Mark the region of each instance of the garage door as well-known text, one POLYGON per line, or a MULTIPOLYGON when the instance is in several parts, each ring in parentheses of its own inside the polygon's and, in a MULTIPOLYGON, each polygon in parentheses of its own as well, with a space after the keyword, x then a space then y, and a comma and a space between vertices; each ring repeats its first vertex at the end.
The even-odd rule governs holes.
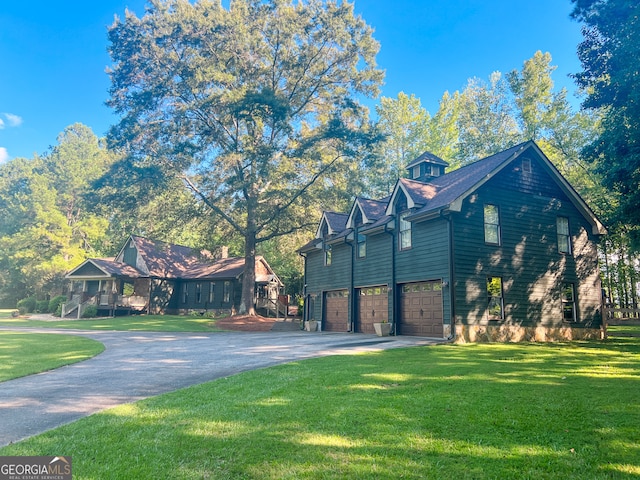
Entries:
POLYGON ((325 305, 324 320, 322 330, 327 331, 345 332, 348 331, 348 309, 349 301, 348 290, 342 290, 338 291, 333 291, 325 293, 325 305))
POLYGON ((388 314, 388 288, 385 286, 365 288, 359 290, 359 309, 357 331, 363 333, 376 333, 372 323, 385 321, 389 321, 388 314))
POLYGON ((401 316, 398 328, 400 334, 406 335, 439 337, 443 337, 443 314, 442 291, 442 282, 438 281, 421 282, 402 285, 400 306, 401 308, 401 316))

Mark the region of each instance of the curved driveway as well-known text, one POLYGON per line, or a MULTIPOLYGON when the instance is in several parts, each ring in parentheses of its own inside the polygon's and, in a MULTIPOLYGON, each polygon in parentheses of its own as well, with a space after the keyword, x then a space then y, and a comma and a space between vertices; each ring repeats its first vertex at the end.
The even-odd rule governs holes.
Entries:
POLYGON ((312 357, 370 351, 409 346, 435 344, 443 340, 412 337, 382 337, 358 334, 288 332, 244 333, 171 333, 81 331, 68 330, 1 328, 5 330, 82 335, 102 342, 106 348, 104 352, 86 361, 46 372, 0 383, 0 447, 73 421, 104 409, 245 371, 312 357))

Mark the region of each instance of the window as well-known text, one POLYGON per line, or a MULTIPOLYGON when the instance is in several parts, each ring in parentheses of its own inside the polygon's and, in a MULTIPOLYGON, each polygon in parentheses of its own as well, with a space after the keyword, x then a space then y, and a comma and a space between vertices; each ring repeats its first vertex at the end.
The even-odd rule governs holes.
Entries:
POLYGON ((226 303, 230 303, 231 297, 231 282, 229 281, 225 281, 223 287, 223 302, 226 303))
POLYGON ((182 287, 182 301, 183 303, 187 303, 188 299, 188 284, 186 283, 184 283, 182 287))
POLYGON ((488 316, 489 320, 504 320, 504 311, 503 294, 502 281, 501 277, 487 277, 488 310, 488 316))
POLYGON ((562 290, 562 302, 563 320, 569 322, 577 322, 576 317, 575 292, 575 288, 573 283, 564 283, 562 290))
POLYGON ((557 217, 557 232, 558 252, 560 253, 571 254, 571 243, 569 231, 569 219, 565 217, 557 217))
POLYGON ((421 173, 420 170, 420 165, 417 165, 413 167, 412 172, 412 178, 415 179, 419 178, 421 173))
POLYGON ((330 266, 332 262, 332 249, 331 245, 325 245, 324 252, 324 265, 326 266, 330 266))
POLYGON ((209 294, 208 299, 209 303, 214 303, 215 295, 215 284, 214 282, 210 282, 209 287, 209 294))
POLYGON ((400 250, 410 249, 412 245, 412 226, 411 222, 406 220, 406 217, 411 213, 408 211, 399 214, 399 246, 400 250))
POLYGON ((531 159, 527 158, 523 158, 522 161, 522 172, 526 174, 530 174, 532 171, 531 159))
POLYGON ((358 233, 357 236, 357 256, 358 258, 362 258, 366 257, 366 236, 358 233))
POLYGON ((484 205, 484 231, 485 243, 495 245, 500 245, 500 227, 499 210, 497 206, 493 205, 484 205))
POLYGON ((202 299, 202 284, 200 283, 196 283, 195 288, 195 297, 196 303, 201 303, 202 299))

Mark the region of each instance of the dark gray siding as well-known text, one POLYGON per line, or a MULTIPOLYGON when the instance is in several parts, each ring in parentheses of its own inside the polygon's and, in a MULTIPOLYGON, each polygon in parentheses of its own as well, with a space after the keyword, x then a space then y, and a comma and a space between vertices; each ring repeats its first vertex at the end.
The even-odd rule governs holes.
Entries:
POLYGON ((597 327, 600 323, 600 295, 595 238, 592 234, 590 226, 539 162, 532 161, 532 174, 524 175, 517 164, 510 165, 464 201, 461 212, 453 215, 456 283, 456 318, 464 324, 499 324, 503 322, 488 321, 486 280, 488 276, 502 276, 505 319, 504 323, 527 326, 537 325, 558 327, 563 325, 561 291, 563 282, 574 283, 577 291, 579 326, 597 327), (483 208, 486 203, 499 206, 501 233, 501 246, 485 245, 483 208), (572 255, 558 253, 556 221, 558 216, 568 217, 573 249, 572 255))
POLYGON ((356 287, 384 285, 390 285, 392 280, 392 237, 386 233, 379 233, 367 236, 366 249, 366 256, 362 258, 356 258, 354 266, 354 283, 356 287))
MULTIPOLYGON (((449 238, 448 223, 446 219, 438 219, 424 222, 414 223, 412 227, 412 245, 411 249, 396 252, 396 284, 440 279, 446 282, 450 282, 449 259, 449 238)), ((451 301, 449 287, 444 287, 443 292, 444 323, 449 325, 451 316, 451 301)))
POLYGON ((328 266, 324 266, 324 252, 320 249, 307 253, 306 266, 308 274, 306 280, 306 294, 313 296, 312 306, 312 310, 309 314, 309 318, 321 321, 323 317, 323 292, 331 290, 349 289, 351 284, 351 262, 352 248, 349 244, 341 243, 332 245, 332 263, 328 266))
POLYGON ((171 280, 151 279, 150 304, 150 312, 157 314, 172 311, 177 307, 177 303, 176 282, 171 280))
MULTIPOLYGON (((365 258, 356 258, 354 266, 355 271, 354 280, 354 285, 356 289, 364 287, 377 286, 384 286, 391 287, 393 284, 392 263, 393 245, 393 239, 390 233, 379 233, 367 236, 367 249, 365 258)), ((387 312, 386 319, 393 319, 393 288, 388 289, 387 312)), ((356 297, 354 304, 354 310, 360 304, 356 297)), ((354 292, 355 298, 359 292, 354 292)))
POLYGON ((173 300, 170 307, 179 311, 190 310, 227 310, 240 305, 241 297, 241 283, 235 279, 226 280, 230 283, 229 302, 224 302, 224 286, 225 280, 217 280, 213 281, 204 279, 196 281, 192 280, 179 282, 173 293, 173 300), (213 301, 209 301, 209 290, 212 282, 214 285, 214 296, 213 301), (185 286, 187 290, 187 294, 186 303, 184 300, 184 290, 185 286), (199 299, 197 293, 199 283, 201 295, 200 293, 199 299))

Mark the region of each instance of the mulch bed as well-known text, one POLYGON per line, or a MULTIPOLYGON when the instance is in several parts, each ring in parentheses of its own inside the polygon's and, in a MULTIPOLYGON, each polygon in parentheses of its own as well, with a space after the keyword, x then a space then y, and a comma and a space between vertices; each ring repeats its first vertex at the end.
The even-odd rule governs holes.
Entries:
POLYGON ((270 331, 276 321, 274 318, 268 318, 256 315, 234 315, 236 316, 227 317, 217 320, 215 324, 217 327, 226 330, 262 332, 270 331))

